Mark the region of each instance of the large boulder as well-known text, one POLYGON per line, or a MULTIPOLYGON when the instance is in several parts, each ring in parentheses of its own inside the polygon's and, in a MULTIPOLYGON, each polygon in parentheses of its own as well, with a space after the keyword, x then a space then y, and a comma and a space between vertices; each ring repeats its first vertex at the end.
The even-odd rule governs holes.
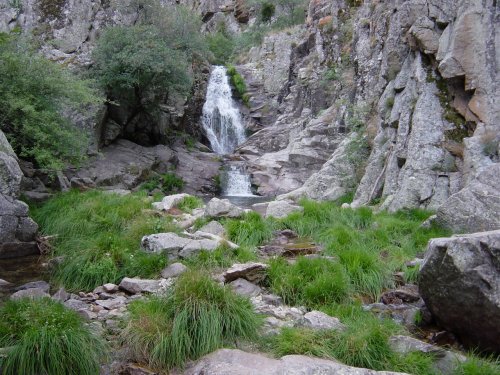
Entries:
POLYGON ((242 209, 234 205, 227 199, 212 198, 207 204, 205 210, 205 215, 209 217, 231 217, 233 218, 241 216, 244 212, 242 209))
POLYGON ((20 193, 20 188, 23 174, 20 168, 15 154, 4 134, 0 130, 0 258, 10 258, 38 253, 38 248, 36 244, 35 239, 38 228, 37 224, 29 217, 28 206, 23 202, 17 199, 20 193))
POLYGON ((266 211, 266 217, 273 217, 281 219, 286 217, 292 213, 297 212, 303 212, 305 208, 292 204, 285 201, 273 201, 268 204, 266 211))
POLYGON ((268 375, 295 374, 350 375, 373 375, 380 374, 389 375, 402 374, 393 372, 380 372, 368 369, 351 367, 334 361, 298 355, 290 355, 277 359, 269 358, 262 354, 250 353, 235 349, 221 349, 202 358, 187 369, 184 374, 189 375, 257 375, 265 374, 268 375))
POLYGON ((492 230, 500 228, 500 163, 496 163, 484 168, 466 187, 450 197, 437 211, 437 219, 442 225, 451 229, 455 232, 474 232, 492 230))
POLYGON ((451 237, 434 239, 429 242, 425 259, 420 272, 420 282, 419 287, 421 295, 429 309, 442 326, 457 335, 464 345, 471 347, 477 347, 489 351, 500 352, 500 230, 451 237))

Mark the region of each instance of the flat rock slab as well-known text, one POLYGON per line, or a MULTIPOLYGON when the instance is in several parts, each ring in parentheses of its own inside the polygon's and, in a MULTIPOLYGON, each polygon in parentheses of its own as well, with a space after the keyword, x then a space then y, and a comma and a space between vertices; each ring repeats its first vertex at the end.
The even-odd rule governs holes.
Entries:
POLYGON ((10 298, 12 300, 16 300, 24 298, 37 299, 45 297, 50 297, 50 296, 44 289, 38 288, 28 288, 30 289, 26 289, 20 290, 11 295, 10 298))
POLYGON ((265 217, 285 218, 292 213, 297 212, 303 212, 305 208, 292 204, 285 201, 274 201, 269 203, 266 210, 265 217))
POLYGON ((180 276, 182 273, 186 272, 188 268, 184 265, 181 263, 173 263, 162 270, 161 275, 163 278, 167 279, 180 276))
POLYGON ((212 198, 207 204, 204 212, 205 216, 212 217, 233 217, 231 218, 239 217, 244 214, 244 210, 232 204, 228 199, 224 199, 212 198))
POLYGON ((380 372, 372 370, 347 366, 333 361, 298 355, 285 356, 280 359, 267 358, 264 354, 249 353, 235 349, 221 349, 202 358, 189 367, 184 373, 184 375, 270 375, 298 374, 345 375, 374 375, 378 374, 391 375, 401 374, 401 373, 382 371, 380 372))
POLYGON ((45 292, 48 293, 50 289, 50 285, 45 281, 33 281, 35 282, 30 282, 22 285, 16 288, 16 291, 29 289, 36 288, 41 289, 45 292))
POLYGON ((238 278, 230 283, 229 285, 233 291, 237 294, 244 296, 254 296, 259 295, 262 291, 260 287, 252 283, 247 280, 240 278, 238 278))
POLYGON ((150 280, 146 279, 130 278, 126 277, 121 281, 119 285, 120 289, 124 290, 132 294, 136 294, 144 292, 152 293, 156 292, 160 289, 161 285, 160 280, 150 280))
POLYGON ((267 274, 266 272, 269 266, 266 264, 260 263, 250 262, 241 264, 239 263, 232 265, 223 275, 224 281, 227 283, 240 278, 245 279, 253 283, 258 283, 262 281, 266 278, 267 274))

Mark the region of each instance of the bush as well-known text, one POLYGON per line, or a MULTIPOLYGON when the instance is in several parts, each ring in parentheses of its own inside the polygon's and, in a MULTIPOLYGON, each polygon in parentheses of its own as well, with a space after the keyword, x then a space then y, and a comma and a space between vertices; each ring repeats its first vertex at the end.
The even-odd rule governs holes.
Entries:
POLYGON ((72 125, 69 120, 60 114, 64 109, 81 110, 86 106, 99 102, 100 100, 90 81, 82 80, 61 66, 49 61, 35 51, 25 39, 11 35, 2 34, 0 38, 0 114, 0 127, 19 156, 33 161, 38 167, 53 170, 60 170, 68 163, 78 164, 84 157, 87 145, 87 135, 72 125))
POLYGON ((235 90, 235 96, 243 100, 243 101, 247 106, 248 104, 248 96, 246 95, 247 89, 246 84, 243 77, 238 73, 234 66, 229 66, 227 69, 227 74, 229 75, 230 81, 232 85, 235 90))
POLYGON ((93 375, 99 373, 101 360, 105 351, 104 343, 91 333, 77 313, 66 308, 61 304, 49 298, 43 298, 36 300, 29 299, 13 300, 7 301, 0 309, 0 347, 7 348, 5 356, 0 356, 0 366, 3 375, 30 374, 70 374, 93 375))
POLYGON ((166 370, 179 366, 183 366, 188 359, 195 359, 220 347, 225 343, 240 338, 246 339, 255 337, 260 321, 248 299, 242 297, 235 294, 227 287, 218 286, 209 276, 199 272, 189 272, 182 275, 178 280, 172 293, 165 297, 155 297, 145 301, 137 301, 130 306, 131 318, 124 335, 124 339, 135 360, 146 363, 155 369, 166 370))
POLYGON ((184 187, 184 181, 174 173, 165 173, 167 174, 156 175, 152 176, 149 180, 140 185, 140 189, 149 192, 156 190, 161 190, 164 194, 168 195, 181 192, 184 187))
POLYGON ((139 249, 142 236, 160 232, 179 231, 168 218, 158 218, 144 210, 150 208, 151 199, 139 194, 124 196, 98 191, 79 192, 72 191, 67 193, 62 193, 38 207, 33 207, 32 214, 45 235, 55 235, 53 256, 65 256, 63 263, 54 271, 55 281, 62 283, 67 289, 76 291, 89 290, 108 282, 119 283, 124 276, 149 278, 156 276, 167 265, 166 257, 162 254, 149 254, 139 249))
POLYGON ((213 56, 212 63, 216 65, 224 65, 230 62, 232 56, 235 48, 235 41, 233 37, 229 34, 225 28, 224 24, 221 24, 217 31, 208 35, 207 35, 206 39, 209 49, 213 56))
POLYGON ((349 295, 349 278, 342 266, 329 260, 319 259, 299 258, 294 264, 289 265, 287 261, 281 258, 270 262, 269 277, 269 283, 273 292, 281 296, 286 304, 295 305, 318 306, 324 304, 336 303, 345 301, 349 295))
POLYGON ((261 15, 262 21, 267 22, 269 22, 274 15, 275 13, 275 5, 271 3, 267 2, 264 2, 261 7, 261 15))

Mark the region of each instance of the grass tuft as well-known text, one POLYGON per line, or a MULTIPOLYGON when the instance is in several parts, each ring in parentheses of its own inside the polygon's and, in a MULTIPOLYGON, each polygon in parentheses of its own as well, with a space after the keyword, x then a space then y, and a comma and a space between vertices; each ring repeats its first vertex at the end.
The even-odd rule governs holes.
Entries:
POLYGON ((0 347, 7 347, 6 356, 0 356, 0 366, 3 375, 28 374, 70 374, 93 375, 99 373, 101 360, 105 351, 105 347, 102 341, 91 333, 77 313, 66 308, 61 304, 49 298, 43 298, 38 300, 26 299, 6 302, 0 310, 0 347))
POLYGON ((185 212, 190 213, 195 209, 203 206, 203 202, 200 198, 193 196, 186 196, 177 206, 177 208, 185 212))
POLYGON ((151 199, 142 194, 134 194, 123 196, 97 191, 79 192, 73 191, 60 194, 40 206, 32 208, 32 215, 39 224, 42 232, 46 235, 55 235, 53 256, 64 256, 64 262, 55 270, 54 277, 55 281, 62 284, 69 290, 90 290, 107 282, 118 283, 124 276, 149 278, 158 275, 168 262, 163 254, 148 254, 139 249, 142 236, 154 233, 178 231, 168 218, 155 216, 150 209, 151 199))
POLYGON ((172 293, 165 297, 154 297, 147 300, 136 301, 130 306, 131 318, 124 335, 124 339, 135 360, 146 363, 154 369, 167 370, 176 367, 182 367, 188 359, 195 359, 220 347, 225 343, 241 338, 247 339, 254 338, 261 321, 259 316, 255 313, 249 300, 235 294, 228 288, 217 285, 209 276, 199 272, 187 272, 180 277, 172 293))

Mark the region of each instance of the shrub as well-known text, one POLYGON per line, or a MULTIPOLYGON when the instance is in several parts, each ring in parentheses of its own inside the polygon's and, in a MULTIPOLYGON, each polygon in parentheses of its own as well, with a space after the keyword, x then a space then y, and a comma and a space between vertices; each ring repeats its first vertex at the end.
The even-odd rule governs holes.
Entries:
POLYGON ((49 298, 43 298, 36 300, 29 299, 13 300, 7 301, 0 309, 0 347, 7 347, 6 356, 0 356, 0 366, 3 375, 28 374, 70 374, 93 375, 99 373, 101 360, 105 351, 104 343, 91 333, 77 313, 66 308, 61 304, 49 298))
POLYGON ((290 265, 283 259, 272 260, 270 263, 269 276, 269 283, 272 290, 283 298, 284 302, 288 304, 295 305, 318 306, 322 304, 336 303, 345 301, 349 295, 349 278, 344 270, 342 266, 329 260, 319 259, 299 258, 294 264, 290 265))
POLYGON ((247 89, 246 84, 243 78, 237 71, 234 66, 229 66, 227 69, 227 74, 229 75, 230 81, 235 90, 235 94, 238 98, 243 99, 243 98, 246 93, 247 89))
POLYGON ((184 181, 174 173, 164 173, 166 174, 154 175, 151 177, 139 187, 143 190, 150 192, 156 190, 161 190, 164 194, 168 195, 181 192, 184 187, 184 181))
POLYGON ((86 106, 99 102, 99 98, 92 86, 91 82, 79 78, 61 66, 46 59, 35 51, 27 41, 18 36, 2 34, 0 38, 0 94, 0 127, 19 156, 35 162, 38 167, 54 170, 62 169, 67 163, 79 163, 84 157, 88 141, 86 134, 72 125, 69 120, 61 115, 62 110, 82 110, 86 106))
POLYGON ((32 215, 39 224, 42 232, 47 235, 55 235, 53 256, 65 256, 63 263, 55 270, 54 279, 70 290, 91 290, 98 286, 108 282, 118 283, 125 276, 133 277, 135 276, 147 278, 155 276, 166 266, 166 257, 162 254, 149 254, 139 249, 142 236, 160 232, 179 231, 168 218, 158 218, 144 210, 150 208, 151 199, 139 194, 124 196, 97 191, 80 192, 72 191, 60 194, 38 207, 33 207, 32 215))
POLYGON ((195 359, 220 347, 226 342, 240 338, 250 338, 255 337, 260 321, 248 299, 238 296, 227 287, 218 286, 209 276, 199 272, 189 272, 182 275, 177 282, 171 294, 165 297, 155 297, 145 301, 137 301, 130 306, 131 318, 124 335, 124 339, 132 354, 137 361, 144 362, 156 369, 165 370, 178 366, 183 366, 187 359, 195 359))
POLYGON ((218 28, 216 32, 209 34, 206 38, 209 49, 213 56, 212 62, 216 65, 224 65, 229 63, 234 51, 235 47, 235 40, 227 31, 223 22, 218 28))
POLYGON ((267 22, 269 22, 271 20, 275 13, 275 5, 271 3, 267 2, 264 2, 261 7, 261 15, 262 21, 267 22))

